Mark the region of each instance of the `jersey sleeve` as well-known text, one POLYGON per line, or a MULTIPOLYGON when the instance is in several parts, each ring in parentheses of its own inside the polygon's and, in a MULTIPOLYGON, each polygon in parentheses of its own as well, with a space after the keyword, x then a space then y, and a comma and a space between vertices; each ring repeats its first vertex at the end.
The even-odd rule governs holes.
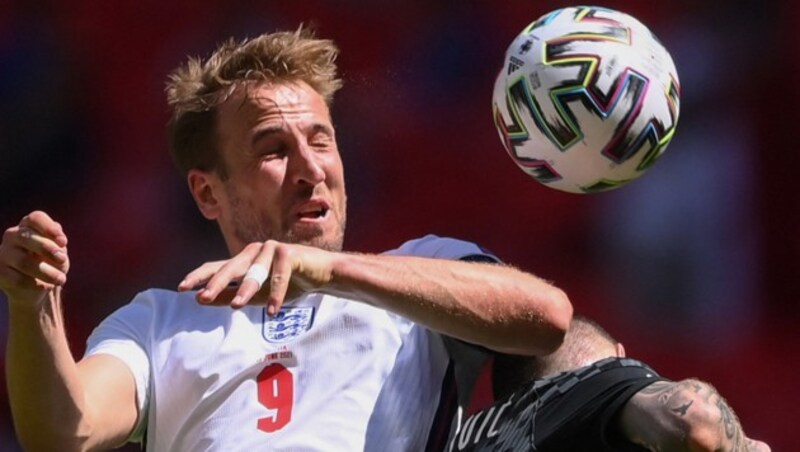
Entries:
POLYGON ((472 261, 493 262, 497 263, 501 262, 494 254, 474 243, 457 239, 437 236, 431 234, 420 238, 407 241, 398 248, 384 253, 386 255, 405 255, 445 259, 472 261))
POLYGON ((84 357, 102 354, 114 356, 126 364, 134 378, 136 386, 136 400, 138 412, 137 424, 127 440, 131 442, 141 442, 147 425, 147 415, 149 403, 150 369, 150 362, 147 351, 149 346, 148 335, 151 329, 153 314, 153 297, 150 291, 138 294, 129 304, 118 309, 100 323, 94 330, 87 340, 87 346, 84 357))
POLYGON ((614 420, 621 407, 639 390, 657 381, 664 380, 656 372, 640 362, 625 358, 609 358, 581 368, 531 381, 491 406, 476 413, 465 420, 449 441, 446 451, 492 451, 503 450, 526 451, 642 451, 640 447, 619 438, 613 425, 614 420))
POLYGON ((642 449, 622 439, 612 424, 619 411, 632 396, 645 387, 657 381, 664 380, 655 371, 635 360, 611 358, 586 367, 557 376, 551 389, 542 398, 534 426, 534 441, 537 447, 543 450, 558 450, 567 445, 571 447, 589 447, 598 450, 638 451, 642 449))

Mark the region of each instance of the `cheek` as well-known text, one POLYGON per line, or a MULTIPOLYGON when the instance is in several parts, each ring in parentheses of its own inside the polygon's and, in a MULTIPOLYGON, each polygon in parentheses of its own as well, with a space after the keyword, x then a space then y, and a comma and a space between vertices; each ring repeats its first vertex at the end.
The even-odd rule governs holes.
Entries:
POLYGON ((269 165, 265 163, 260 167, 250 172, 245 176, 239 178, 237 184, 239 191, 242 195, 255 200, 257 204, 263 201, 276 198, 280 192, 281 187, 284 182, 285 171, 275 165, 269 165))
POLYGON ((326 162, 327 169, 326 170, 328 181, 328 185, 333 188, 336 187, 344 187, 344 170, 343 165, 338 153, 334 156, 332 156, 328 162, 326 162))
POLYGON ((274 210, 280 190, 274 180, 269 180, 265 178, 249 178, 247 179, 241 179, 234 185, 229 185, 227 192, 228 194, 230 209, 234 215, 239 214, 239 215, 264 211, 269 211, 274 210))

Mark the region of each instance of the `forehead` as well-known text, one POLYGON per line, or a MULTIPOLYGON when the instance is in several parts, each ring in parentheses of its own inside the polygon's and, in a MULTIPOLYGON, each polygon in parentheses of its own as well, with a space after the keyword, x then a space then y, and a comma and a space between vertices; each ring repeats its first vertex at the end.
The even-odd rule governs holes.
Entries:
POLYGON ((224 103, 220 105, 218 117, 221 130, 234 131, 252 130, 264 124, 283 124, 309 122, 330 122, 329 110, 323 98, 312 88, 303 81, 287 83, 271 83, 265 82, 244 84, 237 87, 232 94, 224 103))

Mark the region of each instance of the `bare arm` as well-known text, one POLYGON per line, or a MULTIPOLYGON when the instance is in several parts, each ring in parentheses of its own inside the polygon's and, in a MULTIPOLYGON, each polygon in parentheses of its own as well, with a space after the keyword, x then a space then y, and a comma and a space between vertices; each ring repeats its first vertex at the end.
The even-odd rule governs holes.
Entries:
POLYGON ((702 451, 763 452, 771 450, 765 443, 747 438, 736 416, 723 398, 710 384, 690 379, 677 382, 656 382, 634 395, 623 408, 619 419, 621 432, 631 441, 654 451, 702 451))
POLYGON ((65 236, 59 225, 42 212, 34 212, 22 220, 20 225, 7 230, 0 245, 0 288, 7 294, 10 319, 6 366, 10 403, 18 438, 26 450, 80 450, 117 445, 127 436, 136 421, 135 386, 133 377, 122 362, 109 356, 90 358, 79 364, 74 361, 68 346, 62 313, 61 293, 69 267, 65 236))
POLYGON ((416 257, 336 253, 308 247, 268 241, 263 244, 252 244, 228 262, 207 264, 190 273, 178 288, 183 290, 206 284, 197 297, 201 303, 231 303, 235 308, 244 305, 258 292, 258 285, 251 279, 244 279, 234 299, 224 293, 230 281, 240 281, 252 263, 261 263, 270 268, 270 277, 253 301, 267 302, 270 312, 276 312, 285 299, 307 292, 314 291, 355 299, 396 313, 445 334, 507 353, 533 355, 553 352, 561 342, 572 315, 572 307, 563 291, 536 277, 508 266, 416 257))
POLYGON ((541 279, 507 266, 414 257, 396 257, 361 255, 343 255, 341 260, 337 260, 333 282, 327 289, 331 293, 342 296, 350 295, 378 307, 395 312, 439 332, 507 353, 528 354, 544 354, 556 349, 561 342, 571 316, 571 307, 564 293, 541 279))

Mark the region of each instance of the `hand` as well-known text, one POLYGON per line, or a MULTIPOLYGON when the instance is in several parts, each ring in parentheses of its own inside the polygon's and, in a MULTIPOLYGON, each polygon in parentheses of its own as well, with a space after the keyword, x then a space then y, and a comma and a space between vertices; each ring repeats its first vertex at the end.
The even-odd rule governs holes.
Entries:
POLYGON ((69 260, 67 252, 67 238, 60 224, 42 211, 35 211, 22 218, 18 225, 7 229, 0 244, 0 289, 6 293, 10 303, 32 307, 37 307, 49 292, 66 283, 69 266, 69 260))
POLYGON ((280 309, 284 301, 317 289, 330 282, 332 278, 334 253, 317 248, 268 240, 262 243, 252 243, 231 259, 206 263, 189 273, 178 286, 179 291, 190 290, 201 285, 205 286, 195 295, 199 303, 213 305, 229 305, 234 308, 240 308, 248 304, 259 304, 266 303, 268 315, 275 315, 280 309), (263 265, 268 276, 263 285, 255 279, 246 277, 248 270, 254 265, 263 265), (233 283, 239 283, 237 288, 233 283))

